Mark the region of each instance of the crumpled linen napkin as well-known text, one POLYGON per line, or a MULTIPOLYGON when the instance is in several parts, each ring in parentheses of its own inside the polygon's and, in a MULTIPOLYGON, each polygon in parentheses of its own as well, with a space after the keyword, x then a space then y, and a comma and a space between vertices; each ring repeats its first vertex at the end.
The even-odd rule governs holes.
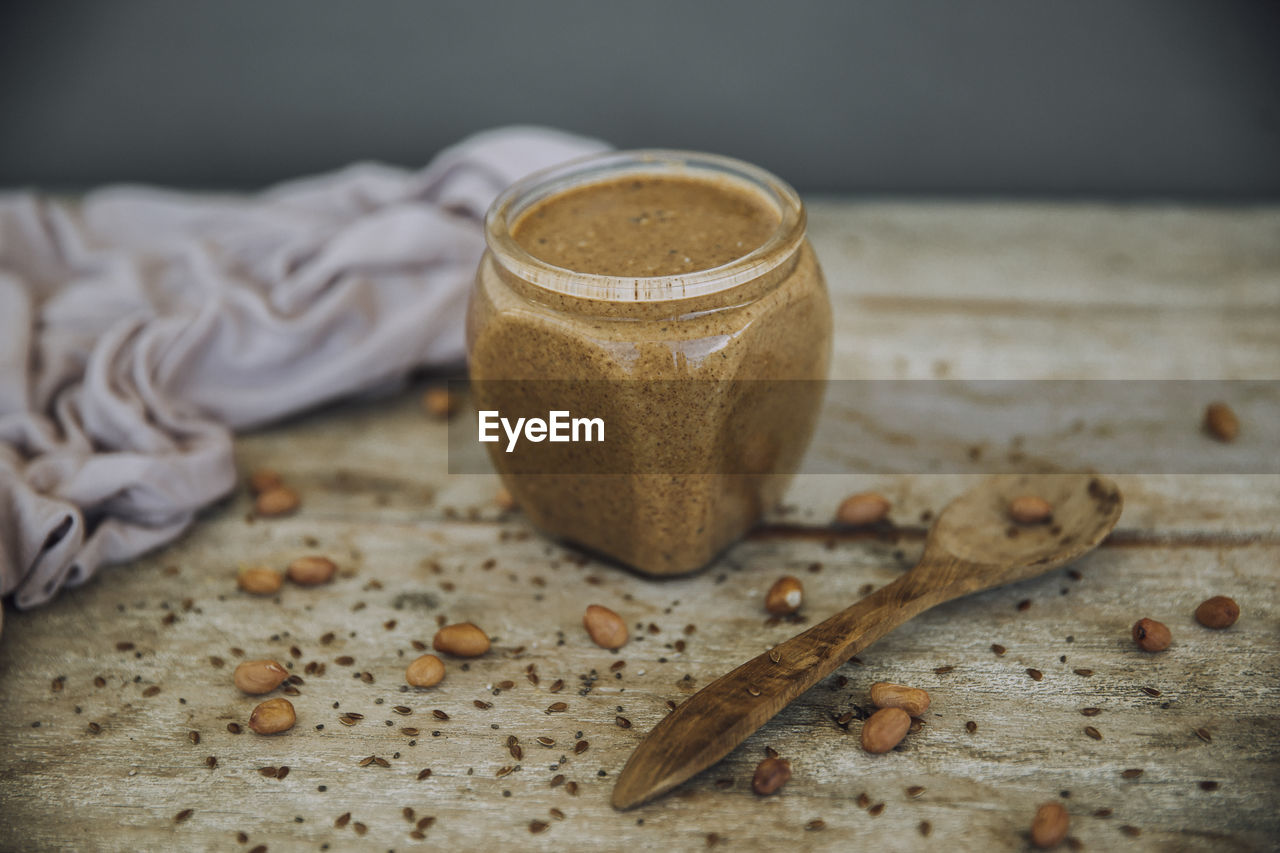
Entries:
POLYGON ((198 510, 234 488, 232 431, 266 423, 330 400, 395 382, 415 367, 458 363, 464 352, 464 315, 469 287, 483 247, 483 214, 498 192, 528 172, 606 148, 602 143, 541 128, 508 128, 476 135, 443 152, 418 173, 368 163, 282 185, 254 197, 218 197, 127 187, 102 189, 73 206, 26 194, 0 195, 0 592, 25 609, 48 601, 62 587, 83 584, 104 564, 126 561, 177 537, 198 510))

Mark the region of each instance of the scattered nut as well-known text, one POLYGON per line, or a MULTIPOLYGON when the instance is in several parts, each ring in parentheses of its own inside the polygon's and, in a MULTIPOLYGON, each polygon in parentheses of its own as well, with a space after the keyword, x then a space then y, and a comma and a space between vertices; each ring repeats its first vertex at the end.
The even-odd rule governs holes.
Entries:
POLYGON ((583 624, 594 643, 605 649, 615 650, 627 642, 628 634, 626 625, 617 613, 608 608, 594 604, 587 607, 583 619, 583 624))
POLYGON ((296 723, 296 716, 294 708, 288 700, 283 698, 274 698, 261 703, 252 711, 249 721, 250 728, 258 734, 273 734, 282 732, 291 728, 296 723))
POLYGON ((311 586, 329 582, 334 576, 337 570, 336 564, 325 556, 303 556, 292 561, 287 568, 287 577, 296 584, 311 586))
POLYGON ((447 419, 458 410, 458 400, 447 387, 437 386, 429 389, 423 394, 422 403, 425 410, 434 417, 447 419))
POLYGON ((891 507, 890 502, 880 494, 873 492, 854 494, 845 499, 840 505, 837 511, 837 521, 842 524, 853 526, 862 526, 874 524, 885 518, 891 507))
POLYGON ((1214 596, 1201 603, 1195 611, 1195 618, 1203 626, 1214 629, 1223 629, 1231 626, 1236 622, 1240 614, 1239 605, 1231 598, 1224 596, 1214 596))
POLYGON ((766 796, 774 793, 782 787, 791 777, 791 766, 788 760, 777 757, 767 757, 756 766, 752 782, 752 790, 759 795, 766 796))
POLYGON ((879 708, 899 708, 905 711, 908 715, 917 717, 922 716, 929 707, 931 702, 929 694, 925 690, 884 682, 877 682, 871 686, 870 691, 872 702, 879 708))
POLYGON ((274 470, 265 468, 252 471, 248 481, 251 492, 256 495, 284 485, 281 475, 274 470))
POLYGON ((1211 436, 1222 442, 1233 442, 1239 433, 1239 424, 1237 416, 1227 404, 1220 402, 1211 403, 1205 410, 1204 426, 1211 436))
POLYGON ((461 657, 477 657, 487 652, 490 647, 489 637, 479 627, 469 622, 443 626, 433 637, 433 646, 434 650, 461 657))
POLYGON ((408 684, 415 687, 430 687, 436 685, 444 678, 445 670, 443 662, 436 655, 426 654, 417 658, 408 665, 405 676, 408 684))
POLYGON ((911 717, 905 710, 895 707, 881 708, 869 717, 862 726, 861 742, 865 751, 874 754, 881 754, 890 751, 902 741, 911 725, 911 717))
POLYGON ((797 611, 801 605, 803 598, 803 587, 801 582, 793 576, 788 575, 782 577, 773 584, 766 595, 765 608, 768 613, 775 615, 788 615, 797 611))
POLYGON ((1040 497, 1032 495, 1023 495, 1013 499, 1009 505, 1009 515, 1015 521, 1022 524, 1037 524, 1046 522, 1052 518, 1053 508, 1049 502, 1040 497))
POLYGON ((256 512, 259 516, 270 517, 281 516, 293 513, 300 505, 300 496, 293 490, 284 486, 279 486, 268 489, 257 496, 254 506, 256 512))
POLYGON ((288 678, 289 674, 285 668, 274 660, 254 660, 240 663, 234 671, 233 678, 235 686, 243 692, 256 695, 267 693, 276 688, 288 678))
POLYGON ((1039 806, 1032 823, 1031 830, 1031 839, 1034 845, 1042 849, 1052 848, 1064 840, 1069 829, 1069 815, 1063 806, 1057 802, 1050 801, 1039 806))
POLYGON ((283 581, 283 576, 280 572, 265 566, 249 567, 239 572, 237 582, 239 588, 252 594, 263 595, 269 595, 275 593, 281 588, 283 581))
POLYGON ((1171 634, 1168 628, 1162 623, 1147 618, 1143 618, 1133 625, 1132 637, 1139 647, 1148 652, 1157 652, 1167 649, 1171 642, 1171 634))

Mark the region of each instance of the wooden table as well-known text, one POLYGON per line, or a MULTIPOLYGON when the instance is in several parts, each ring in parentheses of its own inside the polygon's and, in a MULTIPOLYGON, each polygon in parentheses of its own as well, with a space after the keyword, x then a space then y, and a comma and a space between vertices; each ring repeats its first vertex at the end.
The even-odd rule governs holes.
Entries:
MULTIPOLYGON (((416 390, 387 401, 341 405, 245 438, 238 448, 243 471, 270 464, 303 493, 304 508, 291 519, 251 521, 244 492, 211 509, 182 541, 28 613, 7 611, 0 657, 0 848, 29 850, 292 849, 752 849, 1023 850, 1037 804, 1059 799, 1072 814, 1071 836, 1087 849, 1273 850, 1280 839, 1280 529, 1280 476, 1118 476, 1127 507, 1113 540, 1073 568, 935 609, 873 647, 803 697, 724 761, 660 801, 624 814, 608 806, 613 780, 638 739, 686 694, 798 629, 767 622, 761 604, 767 586, 788 571, 806 583, 809 625, 900 573, 920 551, 923 511, 938 511, 972 476, 801 476, 782 513, 696 578, 648 582, 547 541, 495 504, 496 478, 447 474, 443 425, 423 415, 416 390), (297 727, 280 737, 230 733, 256 703, 232 687, 231 670, 240 658, 276 657, 300 675, 297 727), (928 688, 934 705, 898 751, 873 757, 858 748, 858 719, 842 727, 833 718, 869 705, 868 685, 882 679, 928 688), (408 692, 402 669, 441 620, 478 622, 494 637, 493 651, 465 666, 453 660, 439 688, 408 692), (236 567, 324 552, 343 566, 334 585, 255 599, 235 590, 236 567), (829 520, 841 496, 875 488, 893 500, 893 535, 835 530, 829 520), (589 644, 579 620, 590 601, 616 608, 632 626, 632 641, 615 655, 589 644), (752 795, 750 776, 768 746, 792 760, 794 777, 778 796, 752 795), (1192 620, 1194 606, 1213 593, 1234 596, 1244 613, 1233 629, 1210 632, 1192 620), (1128 630, 1142 615, 1168 623, 1175 645, 1158 656, 1136 651, 1128 630), (350 728, 338 720, 347 711, 364 715, 350 728)), ((838 378, 1274 378, 1280 371, 1280 210, 1078 205, 856 203, 814 200, 811 233, 832 285, 838 335, 834 372, 838 378)), ((1168 429, 1195 429, 1199 411, 1168 429)))

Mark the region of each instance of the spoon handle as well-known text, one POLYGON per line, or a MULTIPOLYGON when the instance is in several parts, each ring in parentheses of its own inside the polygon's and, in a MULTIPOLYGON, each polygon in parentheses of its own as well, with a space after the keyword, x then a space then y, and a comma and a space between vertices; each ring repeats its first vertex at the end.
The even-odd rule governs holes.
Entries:
POLYGON ((918 567, 842 611, 742 665, 703 688, 656 725, 631 756, 615 786, 611 801, 616 808, 629 809, 669 790, 718 761, 801 694, 854 655, 914 616, 952 597, 925 583, 918 567))

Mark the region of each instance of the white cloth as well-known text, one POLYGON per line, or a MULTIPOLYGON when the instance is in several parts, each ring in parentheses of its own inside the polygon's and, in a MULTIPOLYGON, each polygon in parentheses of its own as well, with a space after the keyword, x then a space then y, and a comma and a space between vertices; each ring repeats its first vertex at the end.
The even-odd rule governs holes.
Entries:
POLYGON ((91 193, 77 206, 23 194, 0 195, 0 592, 25 609, 49 600, 60 587, 82 584, 102 565, 128 560, 179 535, 201 508, 234 488, 232 432, 400 379, 415 367, 458 363, 464 354, 464 306, 483 244, 483 214, 499 190, 528 172, 606 147, 597 142, 540 128, 509 128, 481 134, 448 149, 418 173, 369 164, 283 185, 251 198, 184 194, 139 188, 109 188, 91 193))

